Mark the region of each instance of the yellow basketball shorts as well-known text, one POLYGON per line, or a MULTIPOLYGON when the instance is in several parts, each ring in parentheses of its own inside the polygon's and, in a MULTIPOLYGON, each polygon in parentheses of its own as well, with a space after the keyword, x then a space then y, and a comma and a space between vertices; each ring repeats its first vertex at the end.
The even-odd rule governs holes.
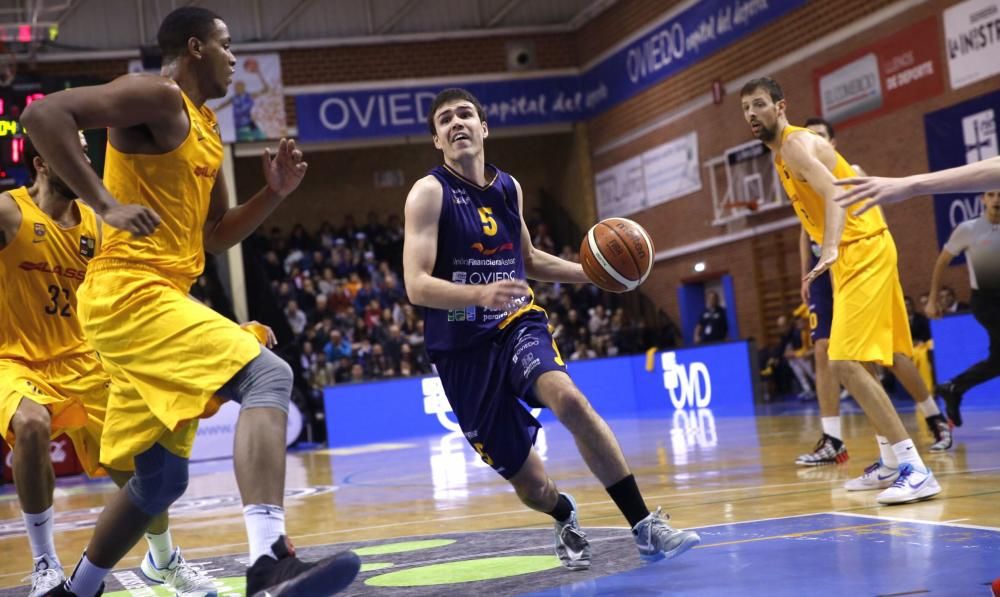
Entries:
POLYGON ((52 438, 64 433, 68 436, 85 471, 91 477, 104 474, 99 457, 100 444, 110 381, 99 359, 93 354, 85 354, 36 363, 10 359, 0 359, 0 428, 7 443, 15 450, 16 438, 10 423, 22 400, 29 400, 45 407, 51 415, 52 438))
POLYGON ((892 367, 894 352, 912 356, 913 349, 904 299, 897 268, 897 251, 891 234, 886 230, 873 236, 841 245, 838 259, 831 268, 833 279, 833 313, 829 345, 829 359, 845 361, 875 362, 892 367))
POLYGON ((78 310, 86 338, 101 356, 112 382, 101 446, 101 463, 118 470, 134 470, 133 458, 158 442, 177 456, 190 457, 199 418, 213 414, 220 404, 213 394, 260 353, 260 345, 253 334, 245 332, 236 324, 187 296, 186 287, 140 264, 125 262, 106 262, 88 272, 87 278, 78 292, 78 310))

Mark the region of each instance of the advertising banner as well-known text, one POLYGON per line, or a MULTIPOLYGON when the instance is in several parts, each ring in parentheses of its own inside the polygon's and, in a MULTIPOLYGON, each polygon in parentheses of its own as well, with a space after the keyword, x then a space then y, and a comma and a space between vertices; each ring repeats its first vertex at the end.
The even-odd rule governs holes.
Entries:
POLYGON ((208 101, 207 105, 216 112, 224 143, 259 141, 280 138, 287 135, 287 124, 279 53, 267 54, 241 55, 237 57, 236 71, 228 95, 221 99, 208 101))
POLYGON ((950 83, 954 90, 1000 73, 1000 0, 968 0, 943 11, 950 83))
POLYGON ((944 81, 940 59, 940 35, 936 17, 931 17, 895 34, 840 58, 813 71, 813 77, 817 100, 817 112, 829 121, 846 126, 887 113, 922 99, 940 94, 944 89, 944 81))

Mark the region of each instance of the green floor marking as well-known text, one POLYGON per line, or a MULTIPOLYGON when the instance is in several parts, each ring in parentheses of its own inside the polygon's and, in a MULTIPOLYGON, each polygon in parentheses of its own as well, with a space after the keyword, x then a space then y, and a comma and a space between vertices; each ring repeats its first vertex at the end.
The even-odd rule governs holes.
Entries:
POLYGON ((408 587, 452 584, 505 578, 557 568, 562 564, 556 556, 506 556, 437 564, 413 568, 379 575, 366 580, 365 585, 383 587, 408 587))

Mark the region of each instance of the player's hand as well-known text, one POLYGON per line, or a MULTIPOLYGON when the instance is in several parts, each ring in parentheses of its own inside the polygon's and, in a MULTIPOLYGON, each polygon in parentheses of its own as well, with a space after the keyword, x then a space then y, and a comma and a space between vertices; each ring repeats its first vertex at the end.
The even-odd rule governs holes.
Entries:
POLYGON ((853 215, 860 215, 872 208, 902 201, 912 196, 911 187, 906 178, 866 177, 854 177, 836 180, 834 184, 838 186, 853 186, 835 199, 843 209, 862 202, 864 203, 853 215))
POLYGON ((800 291, 800 295, 804 304, 809 305, 811 281, 806 281, 804 277, 801 286, 800 291))
POLYGON ((101 213, 102 220, 112 227, 127 231, 137 236, 145 236, 153 233, 161 221, 158 214, 145 206, 116 203, 101 213))
POLYGON ((481 287, 478 304, 489 309, 508 311, 515 309, 523 303, 524 299, 530 295, 530 290, 526 282, 522 280, 507 279, 492 283, 481 287))
POLYGON ((806 275, 803 279, 803 284, 809 284, 829 269, 837 260, 839 255, 836 249, 829 251, 824 249, 821 254, 816 266, 809 272, 806 275))
POLYGON ((241 324, 240 323, 240 328, 254 333, 254 329, 259 330, 264 332, 264 345, 270 349, 277 345, 277 339, 271 327, 254 320, 241 324))
POLYGON ((941 317, 941 311, 939 307, 935 301, 931 301, 929 300, 926 305, 924 311, 926 316, 930 319, 937 319, 941 317))
POLYGON ((303 159, 302 151, 296 149, 294 140, 289 140, 282 138, 279 143, 276 153, 272 155, 271 150, 267 147, 263 156, 263 168, 265 179, 270 190, 283 198, 295 190, 304 178, 308 165, 303 159))

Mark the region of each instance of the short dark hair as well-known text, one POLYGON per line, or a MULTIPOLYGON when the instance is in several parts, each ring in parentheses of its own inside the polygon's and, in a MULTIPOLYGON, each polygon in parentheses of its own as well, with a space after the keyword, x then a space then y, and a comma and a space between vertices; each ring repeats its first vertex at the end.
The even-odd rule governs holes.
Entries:
POLYGON ((481 121, 486 121, 486 112, 479 100, 471 93, 465 89, 457 88, 448 88, 438 93, 433 102, 427 116, 427 121, 430 132, 433 136, 436 132, 434 121, 434 116, 437 110, 443 105, 450 102, 462 100, 467 101, 473 104, 481 121))
POLYGON ((742 87, 740 95, 742 97, 750 94, 760 88, 768 92, 773 102, 777 102, 784 99, 783 91, 780 85, 773 79, 769 77, 761 77, 750 80, 742 87))
POLYGON ((162 22, 157 34, 157 41, 165 61, 173 60, 186 52, 188 40, 193 37, 205 42, 214 29, 216 20, 222 20, 220 16, 210 10, 194 6, 186 6, 174 10, 167 15, 162 22))
POLYGON ((28 171, 31 181, 35 182, 37 178, 37 170, 34 164, 34 157, 41 157, 37 149, 34 145, 29 136, 25 133, 22 138, 23 139, 22 158, 24 164, 28 171))
POLYGON ((834 128, 830 122, 825 119, 821 117, 809 117, 805 122, 805 127, 807 128, 813 125, 822 125, 826 128, 828 135, 830 139, 834 139, 835 135, 834 128))

